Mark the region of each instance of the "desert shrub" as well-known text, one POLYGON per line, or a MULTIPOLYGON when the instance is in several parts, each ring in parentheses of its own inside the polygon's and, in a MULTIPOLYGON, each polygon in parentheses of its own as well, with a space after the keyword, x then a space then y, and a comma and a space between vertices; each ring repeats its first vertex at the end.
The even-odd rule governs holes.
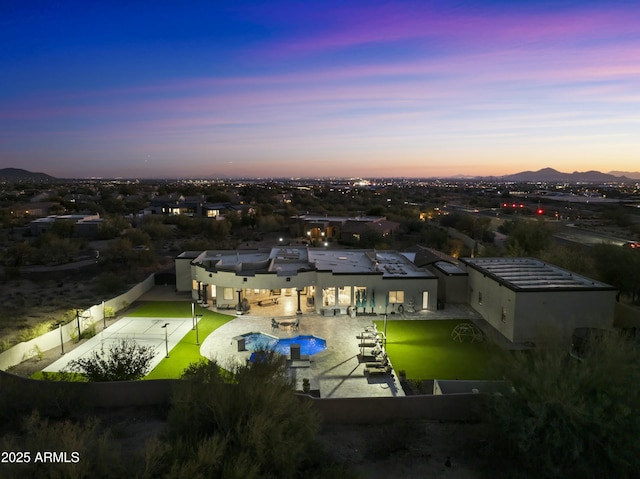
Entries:
POLYGON ((511 466, 517 470, 530 473, 532 477, 615 477, 620 478, 635 477, 640 468, 640 416, 637 412, 640 408, 640 353, 630 341, 612 333, 594 337, 581 360, 571 357, 565 349, 559 348, 509 353, 499 362, 499 372, 514 386, 510 392, 494 396, 488 401, 486 414, 491 433, 492 457, 500 458, 501 467, 511 466))
POLYGON ((29 464, 2 464, 3 477, 27 478, 32 477, 65 477, 74 478, 91 477, 114 478, 125 477, 129 471, 122 466, 121 454, 117 443, 111 439, 108 431, 101 428, 98 420, 94 418, 75 423, 68 420, 60 421, 53 421, 35 412, 26 418, 18 434, 6 435, 0 442, 0 450, 5 451, 30 451, 30 460, 29 464), (65 453, 64 461, 39 461, 36 455, 52 450, 58 453, 65 453))
POLYGON ((183 380, 175 390, 168 422, 167 438, 164 442, 157 444, 147 457, 147 477, 154 477, 161 471, 172 471, 166 477, 184 477, 185 469, 194 476, 240 478, 284 478, 295 477, 309 453, 309 449, 319 428, 319 418, 309 403, 296 397, 293 386, 286 374, 286 359, 270 350, 262 353, 263 360, 234 367, 231 372, 221 369, 215 361, 203 361, 190 366, 184 373, 183 380))
POLYGON ((81 339, 87 339, 95 336, 96 334, 96 329, 95 324, 91 324, 84 329, 83 328, 81 335, 81 339))
POLYGON ((51 321, 46 321, 37 324, 29 328, 23 330, 19 333, 18 340, 22 342, 25 342, 38 337, 52 330, 55 326, 55 322, 51 321))
POLYGON ((154 347, 141 345, 133 340, 126 338, 110 345, 106 350, 104 346, 99 350, 94 350, 89 356, 76 359, 69 362, 66 368, 67 372, 74 372, 86 375, 89 380, 94 382, 133 380, 140 379, 148 373, 155 354, 154 347))

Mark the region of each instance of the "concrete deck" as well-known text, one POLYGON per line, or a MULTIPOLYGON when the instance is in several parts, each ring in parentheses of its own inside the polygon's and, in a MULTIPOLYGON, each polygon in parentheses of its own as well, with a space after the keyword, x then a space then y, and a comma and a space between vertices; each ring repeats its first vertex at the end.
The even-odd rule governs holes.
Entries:
MULTIPOLYGON (((296 389, 302 390, 302 381, 305 377, 310 380, 311 388, 320 391, 321 398, 378 397, 405 396, 395 370, 391 376, 366 377, 364 364, 359 361, 359 340, 355 337, 375 320, 382 320, 384 316, 358 316, 354 318, 345 315, 328 317, 308 313, 297 316, 300 320, 299 330, 286 328, 271 329, 271 317, 280 321, 285 320, 283 316, 249 315, 239 316, 219 328, 206 338, 201 347, 201 355, 216 360, 223 366, 233 364, 242 364, 249 359, 251 351, 238 351, 237 342, 232 338, 251 332, 262 332, 279 337, 294 337, 298 335, 313 335, 326 339, 328 349, 310 357, 308 363, 296 361, 292 370, 292 374, 296 381, 296 389)), ((459 305, 436 311, 426 311, 410 314, 389 314, 389 320, 401 319, 406 320, 472 319, 477 318, 477 313, 467 306, 459 305)), ((274 312, 278 307, 267 306, 257 310, 262 314, 272 308, 274 312)), ((290 316, 285 319, 292 321, 296 316, 290 316)))
MULTIPOLYGON (((310 380, 312 390, 318 390, 321 398, 376 397, 404 396, 395 369, 392 375, 369 377, 365 374, 364 364, 359 361, 359 341, 356 337, 375 320, 383 320, 383 315, 359 315, 354 318, 346 315, 336 316, 321 316, 307 308, 305 298, 302 306, 303 314, 296 316, 297 300, 296 296, 281 296, 279 303, 262 306, 253 305, 249 314, 238 316, 211 333, 202 343, 200 351, 204 357, 215 359, 224 367, 233 364, 244 364, 250 356, 250 351, 238 351, 237 342, 232 338, 251 332, 262 332, 279 337, 294 337, 298 335, 315 335, 326 340, 328 349, 305 360, 292 362, 290 370, 298 390, 302 390, 302 383, 305 378, 310 380), (284 328, 272 329, 270 320, 274 317, 279 321, 300 319, 299 329, 284 328)), ((168 346, 170 351, 191 328, 192 324, 191 318, 141 318, 125 317, 115 322, 105 330, 48 366, 43 371, 58 371, 64 368, 70 360, 89 355, 94 350, 123 337, 130 337, 141 343, 153 346, 156 352, 153 367, 165 357, 165 341, 163 324, 168 322, 168 346)), ((388 320, 416 320, 469 319, 478 324, 480 317, 474 310, 465 305, 447 305, 447 309, 403 314, 390 312, 388 320)), ((177 293, 169 287, 157 286, 141 297, 140 301, 178 300, 191 301, 190 294, 177 293)), ((229 310, 221 310, 225 314, 234 314, 229 310)))
POLYGON ((327 350, 309 357, 309 361, 296 361, 291 369, 292 375, 296 382, 296 389, 302 390, 302 381, 305 377, 310 380, 311 388, 320 391, 321 398, 351 397, 404 396, 396 374, 369 378, 364 373, 364 364, 359 362, 358 355, 360 351, 356 337, 366 327, 372 325, 372 317, 351 318, 346 316, 326 317, 305 314, 300 316, 300 325, 298 331, 287 328, 271 329, 271 317, 245 315, 240 316, 219 328, 206 338, 201 347, 201 355, 216 360, 223 366, 231 364, 242 364, 249 359, 250 351, 238 351, 237 343, 233 338, 249 332, 262 332, 282 338, 303 335, 314 335, 325 339, 327 343, 327 350))

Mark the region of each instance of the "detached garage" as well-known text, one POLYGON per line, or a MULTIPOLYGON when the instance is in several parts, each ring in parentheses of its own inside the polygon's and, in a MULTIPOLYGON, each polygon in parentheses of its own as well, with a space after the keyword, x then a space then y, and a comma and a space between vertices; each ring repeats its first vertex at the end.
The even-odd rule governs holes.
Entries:
POLYGON ((465 258, 460 260, 460 264, 468 273, 468 303, 494 328, 512 343, 523 343, 544 344, 556 341, 570 343, 573 331, 577 328, 596 328, 607 329, 613 326, 616 290, 612 286, 584 277, 533 258, 465 258))

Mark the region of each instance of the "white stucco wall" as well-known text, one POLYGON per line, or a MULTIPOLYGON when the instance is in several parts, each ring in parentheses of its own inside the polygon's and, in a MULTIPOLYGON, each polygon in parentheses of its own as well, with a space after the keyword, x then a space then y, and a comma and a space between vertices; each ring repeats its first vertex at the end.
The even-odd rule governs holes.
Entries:
POLYGON ((542 344, 554 341, 569 342, 575 327, 611 328, 613 324, 616 291, 611 290, 583 289, 571 290, 515 291, 469 267, 468 303, 490 324, 508 340, 514 342, 530 342, 542 344))

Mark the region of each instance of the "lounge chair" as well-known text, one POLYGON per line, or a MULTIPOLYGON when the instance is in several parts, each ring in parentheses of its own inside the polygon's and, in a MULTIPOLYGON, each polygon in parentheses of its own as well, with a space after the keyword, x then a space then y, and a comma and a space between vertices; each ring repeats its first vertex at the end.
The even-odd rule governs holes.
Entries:
POLYGON ((379 338, 375 339, 367 338, 361 338, 363 339, 359 339, 359 345, 361 348, 368 347, 372 348, 380 345, 380 340, 379 338))
POLYGON ((371 376, 380 375, 386 375, 391 374, 392 370, 391 366, 389 365, 385 365, 387 366, 373 367, 366 367, 365 370, 365 374, 367 374, 371 376))
POLYGON ((375 361, 370 361, 365 363, 365 367, 368 368, 383 368, 389 365, 389 361, 387 356, 385 355, 383 356, 379 356, 379 360, 377 357, 375 361))
POLYGON ((361 348, 360 353, 360 362, 367 361, 377 361, 382 354, 387 355, 382 347, 378 344, 371 348, 361 348))
POLYGON ((362 332, 355 337, 358 339, 368 339, 372 340, 379 339, 383 336, 378 332, 366 331, 362 332))

